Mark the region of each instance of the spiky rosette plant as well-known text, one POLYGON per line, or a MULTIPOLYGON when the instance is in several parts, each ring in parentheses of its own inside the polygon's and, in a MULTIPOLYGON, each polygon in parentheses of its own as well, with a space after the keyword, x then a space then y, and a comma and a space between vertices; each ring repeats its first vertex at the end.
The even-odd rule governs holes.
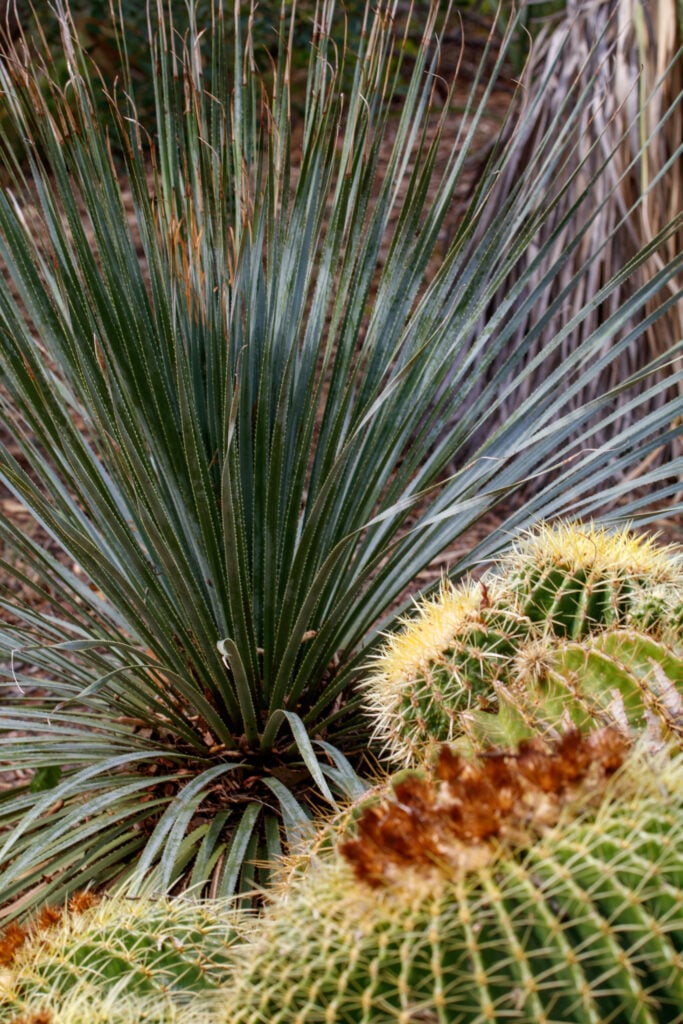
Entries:
POLYGON ((610 532, 599 526, 574 524, 542 525, 518 542, 479 583, 444 584, 437 596, 422 603, 400 631, 392 634, 373 664, 365 684, 366 705, 376 733, 391 757, 407 764, 424 758, 433 744, 461 739, 478 749, 491 743, 512 743, 538 732, 553 732, 570 722, 579 727, 611 722, 629 733, 656 722, 665 736, 680 743, 683 733, 683 655, 677 614, 683 594, 683 577, 679 560, 670 549, 626 530, 610 532))
POLYGON ((87 893, 74 895, 66 908, 45 907, 24 926, 11 921, 0 934, 0 1022, 12 1024, 20 1020, 39 1021, 41 1012, 50 1024, 82 1018, 83 1024, 109 1012, 108 1021, 174 1020, 181 1007, 189 1008, 195 995, 213 992, 225 979, 233 945, 239 937, 239 917, 225 902, 154 898, 94 897, 87 893))
POLYGON ((361 815, 354 834, 267 908, 252 945, 239 951, 233 982, 226 992, 222 1020, 231 1024, 411 1024, 420 1020, 451 1024, 508 1021, 659 1024, 679 1021, 683 995, 681 967, 681 845, 683 841, 683 764, 680 757, 652 766, 639 761, 610 778, 626 752, 619 735, 606 730, 585 738, 570 733, 551 749, 534 742, 513 754, 490 752, 479 764, 465 763, 446 750, 432 775, 404 773, 394 784, 394 793, 370 804, 361 815))
MULTIPOLYGON (((609 420, 622 392, 647 405, 648 369, 605 389, 588 408, 568 410, 599 359, 608 363, 675 302, 681 253, 674 253, 565 355, 501 430, 487 430, 506 373, 525 378, 536 327, 510 353, 507 340, 533 302, 512 289, 484 327, 479 316, 549 216, 557 197, 548 188, 571 150, 579 113, 600 103, 584 79, 564 97, 561 114, 528 159, 522 188, 498 209, 495 224, 474 244, 475 227, 508 154, 497 151, 451 236, 445 229, 497 81, 504 79, 514 20, 498 52, 494 34, 468 96, 439 62, 449 45, 447 6, 437 2, 408 22, 394 2, 367 3, 360 35, 346 38, 332 0, 321 0, 310 24, 286 3, 271 46, 256 48, 238 4, 215 3, 199 25, 196 4, 152 4, 149 17, 155 117, 146 120, 136 108, 136 82, 120 30, 120 76, 106 93, 78 40, 65 1, 57 0, 67 81, 18 50, 0 62, 0 88, 15 147, 0 145, 9 185, 0 194, 0 404, 3 420, 0 481, 35 527, 0 516, 2 682, 0 822, 0 914, 10 916, 89 884, 151 877, 162 890, 190 884, 220 896, 266 882, 259 870, 308 827, 310 813, 361 786, 355 773, 369 737, 355 683, 408 585, 432 559, 562 450, 563 473, 452 565, 456 576, 505 543, 509 529, 546 511, 601 507, 634 488, 629 480, 602 498, 600 478, 639 465, 651 500, 676 493, 681 463, 647 470, 647 454, 683 432, 672 390, 652 413, 611 434, 608 449, 582 445, 583 421, 609 420), (295 74, 294 41, 309 37, 308 67, 295 74), (475 458, 460 457, 474 435, 483 437, 475 458), (501 370, 481 391, 476 383, 490 366, 501 370)), ((676 224, 671 222, 634 255, 629 270, 665 255, 676 224)), ((588 187, 571 220, 577 249, 598 215, 588 187)), ((675 346, 655 366, 678 380, 675 346)), ((619 282, 601 275, 603 309, 619 282)), ((593 296, 578 302, 576 323, 594 308, 593 296)), ((565 352, 565 328, 543 352, 565 352)), ((567 287, 586 296, 581 275, 567 287)))
POLYGON ((655 538, 634 534, 628 527, 616 532, 591 523, 545 523, 517 541, 501 561, 497 570, 525 615, 557 635, 578 640, 596 629, 635 622, 654 627, 683 602, 683 567, 673 548, 658 545, 655 538))

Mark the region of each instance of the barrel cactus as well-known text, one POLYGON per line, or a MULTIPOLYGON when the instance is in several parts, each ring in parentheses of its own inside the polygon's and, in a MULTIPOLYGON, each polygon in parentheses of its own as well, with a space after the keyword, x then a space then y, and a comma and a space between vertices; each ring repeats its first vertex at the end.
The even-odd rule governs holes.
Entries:
POLYGON ((579 639, 600 628, 629 624, 635 611, 643 626, 649 611, 650 627, 662 622, 664 610, 673 606, 683 608, 683 570, 671 547, 657 546, 655 539, 635 534, 626 528, 616 533, 592 524, 562 523, 544 524, 518 541, 501 561, 498 570, 510 595, 517 601, 524 614, 560 636, 579 639), (653 591, 660 593, 656 604, 650 603, 653 591))
POLYGON ((233 978, 224 996, 221 1024, 479 1024, 498 1021, 657 1024, 680 1022, 683 1003, 683 867, 683 761, 679 754, 654 766, 625 757, 626 739, 608 728, 584 736, 572 730, 551 748, 536 738, 514 754, 490 753, 477 764, 461 760, 446 747, 432 772, 403 772, 389 795, 364 807, 354 833, 268 905, 251 943, 237 950, 233 978))
POLYGON ((199 1009, 190 1010, 194 997, 208 995, 223 981, 237 934, 235 928, 236 916, 221 902, 199 902, 184 898, 130 899, 116 895, 93 901, 89 894, 76 894, 67 909, 44 908, 29 925, 9 924, 0 937, 0 1023, 45 1022, 52 1024, 92 1024, 99 1019, 126 1024, 141 1020, 159 1022, 200 1019, 199 1009))
POLYGON ((518 545, 485 580, 456 587, 444 584, 438 597, 425 602, 403 630, 392 636, 374 663, 367 682, 367 707, 375 722, 375 733, 394 760, 408 764, 425 758, 434 743, 457 740, 479 749, 493 743, 511 744, 540 731, 554 733, 571 723, 582 727, 610 723, 634 732, 654 723, 665 739, 683 740, 683 651, 681 645, 681 570, 669 550, 626 532, 611 534, 597 528, 562 525, 552 530, 547 526, 518 545))
POLYGON ((633 598, 630 611, 630 619, 633 624, 653 635, 657 635, 674 641, 683 635, 683 596, 678 585, 662 584, 651 588, 642 588, 633 598))
POLYGON ((421 757, 425 747, 431 743, 452 740, 462 733, 462 713, 472 709, 492 710, 495 699, 495 683, 508 675, 509 667, 520 647, 526 643, 534 630, 532 623, 506 601, 497 580, 493 579, 487 583, 466 582, 457 587, 444 582, 437 597, 423 603, 415 617, 409 620, 404 630, 394 635, 374 665, 366 687, 368 709, 376 723, 375 736, 384 742, 390 754, 408 764, 421 757))
POLYGON ((478 750, 492 743, 513 743, 526 736, 556 732, 558 726, 570 724, 585 729, 596 723, 611 723, 627 734, 649 733, 655 741, 672 741, 680 747, 683 743, 683 661, 679 651, 643 633, 625 629, 607 631, 586 638, 581 642, 561 642, 552 644, 534 639, 518 651, 507 679, 495 685, 496 700, 490 700, 488 714, 475 709, 461 715, 461 730, 469 745, 478 750))

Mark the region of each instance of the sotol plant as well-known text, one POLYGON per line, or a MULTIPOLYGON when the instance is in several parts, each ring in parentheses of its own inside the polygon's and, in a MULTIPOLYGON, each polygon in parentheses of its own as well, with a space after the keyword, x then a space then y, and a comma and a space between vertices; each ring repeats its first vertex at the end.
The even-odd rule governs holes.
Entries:
POLYGON ((683 739, 683 650, 680 623, 683 576, 680 560, 671 550, 626 529, 613 532, 594 526, 569 523, 552 526, 545 524, 517 543, 480 582, 443 586, 439 595, 425 602, 389 640, 374 662, 366 683, 368 709, 377 736, 393 758, 406 763, 423 759, 433 744, 458 739, 479 749, 492 743, 513 744, 524 737, 558 729, 571 723, 580 728, 609 721, 629 733, 652 725, 680 744, 683 739))
MULTIPOLYGON (((331 0, 322 0, 310 26, 287 3, 271 49, 257 51, 218 1, 200 26, 190 0, 187 22, 172 24, 161 1, 150 10, 156 115, 140 124, 122 35, 121 72, 104 121, 98 76, 78 46, 65 5, 58 0, 68 79, 60 83, 17 53, 0 63, 0 91, 17 147, 0 146, 9 184, 0 194, 0 404, 4 420, 0 481, 32 515, 42 534, 1 520, 3 589, 1 755, 9 773, 0 790, 0 885, 6 917, 111 878, 147 877, 163 888, 191 883, 216 896, 252 889, 257 864, 271 859, 307 826, 309 807, 362 787, 348 760, 368 744, 361 696, 353 688, 401 594, 425 565, 534 473, 547 471, 560 448, 564 462, 552 480, 453 566, 455 576, 502 546, 510 528, 571 507, 591 511, 633 490, 630 480, 601 495, 600 482, 640 465, 648 500, 676 493, 681 464, 647 470, 647 453, 682 433, 673 391, 645 417, 652 369, 678 381, 677 349, 576 409, 571 406, 597 363, 607 365, 675 303, 682 255, 665 256, 676 223, 666 225, 598 295, 605 317, 572 349, 572 330, 596 305, 583 290, 590 266, 562 286, 556 301, 584 295, 541 358, 562 359, 498 430, 486 430, 510 373, 520 383, 533 368, 526 358, 547 319, 510 341, 533 307, 534 293, 513 287, 483 326, 479 317, 550 216, 558 197, 550 186, 569 157, 579 114, 599 101, 584 78, 571 89, 482 240, 476 224, 511 150, 496 150, 449 242, 443 230, 516 27, 512 22, 500 52, 488 52, 468 96, 439 69, 447 34, 443 4, 433 3, 417 46, 395 3, 369 4, 360 37, 346 41, 331 0), (634 413, 602 449, 582 445, 583 424, 609 426, 622 393, 634 413), (615 310, 608 301, 623 277, 661 253, 662 264, 615 310), (311 50, 303 82, 293 72, 292 39, 308 27, 311 50), (475 457, 459 458, 476 435, 482 439, 475 457)), ((567 251, 580 247, 610 193, 594 205, 590 182, 562 225, 567 251)), ((623 514, 643 505, 634 492, 623 514)))
POLYGON ((463 762, 445 749, 431 775, 406 772, 396 779, 393 791, 363 809, 354 834, 321 859, 266 909, 252 944, 238 951, 233 982, 225 993, 224 1024, 414 1024, 481 1024, 495 1021, 659 1024, 679 1021, 682 1002, 681 871, 683 767, 680 758, 654 765, 628 762, 612 780, 626 750, 618 734, 603 729, 584 739, 571 732, 550 750, 533 741, 513 755, 489 752, 479 765, 463 762))

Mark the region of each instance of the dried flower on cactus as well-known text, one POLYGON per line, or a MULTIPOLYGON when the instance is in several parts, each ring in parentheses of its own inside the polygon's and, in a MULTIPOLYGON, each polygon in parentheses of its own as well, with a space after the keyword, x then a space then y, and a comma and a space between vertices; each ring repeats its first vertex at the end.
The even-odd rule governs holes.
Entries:
POLYGON ((52 1011, 47 1008, 42 1008, 37 1011, 32 1012, 27 1016, 16 1017, 10 1024, 53 1024, 54 1018, 52 1011))
POLYGON ((47 905, 43 906, 34 917, 25 926, 13 921, 0 931, 0 965, 9 966, 14 963, 17 953, 25 944, 33 936, 49 930, 60 924, 67 912, 79 913, 95 904, 98 899, 93 892, 86 890, 73 894, 66 907, 58 907, 47 905))
POLYGON ((536 738, 522 743, 516 752, 493 750, 484 753, 476 763, 461 758, 446 745, 441 748, 431 777, 409 772, 394 783, 392 797, 366 807, 357 821, 357 836, 341 843, 341 852, 351 864, 357 877, 374 886, 389 884, 407 868, 449 872, 477 867, 492 857, 497 841, 520 842, 556 823, 564 806, 578 797, 589 799, 602 792, 607 779, 622 765, 628 750, 628 740, 614 728, 601 728, 584 737, 577 729, 566 733, 552 745, 536 738))
POLYGON ((0 965, 9 965, 14 961, 17 951, 22 947, 26 940, 28 933, 26 929, 16 922, 11 922, 0 932, 0 965))

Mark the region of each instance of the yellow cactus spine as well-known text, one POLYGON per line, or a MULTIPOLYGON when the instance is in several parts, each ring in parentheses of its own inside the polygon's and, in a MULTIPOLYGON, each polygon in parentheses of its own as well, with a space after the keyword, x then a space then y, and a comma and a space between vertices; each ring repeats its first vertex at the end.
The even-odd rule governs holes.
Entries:
POLYGON ((73 896, 67 908, 46 907, 26 927, 11 923, 0 936, 0 1023, 9 1024, 25 1021, 37 1024, 94 1024, 98 1020, 119 1024, 134 1024, 142 1020, 167 1024, 186 1019, 189 1024, 206 1016, 192 1000, 208 995, 224 981, 235 939, 237 916, 224 902, 196 901, 186 898, 159 898, 129 899, 121 895, 96 899, 86 893, 73 896), (187 1019, 179 1013, 182 1007, 187 1007, 187 1019))
POLYGON ((656 545, 655 539, 637 535, 627 529, 613 532, 596 525, 566 522, 557 524, 544 524, 518 541, 500 563, 499 571, 526 616, 560 636, 579 639, 598 629, 627 624, 634 608, 641 605, 645 596, 657 589, 670 600, 683 600, 683 571, 671 548, 656 545))
POLYGON ((507 675, 509 665, 532 628, 528 619, 506 603, 496 580, 487 583, 469 582, 457 587, 444 583, 437 597, 424 602, 414 617, 405 621, 404 629, 392 636, 371 669, 366 690, 367 707, 375 722, 375 738, 382 740, 392 759, 405 764, 421 759, 432 743, 456 739, 462 732, 461 715, 471 709, 493 710, 496 700, 494 683, 507 675))

